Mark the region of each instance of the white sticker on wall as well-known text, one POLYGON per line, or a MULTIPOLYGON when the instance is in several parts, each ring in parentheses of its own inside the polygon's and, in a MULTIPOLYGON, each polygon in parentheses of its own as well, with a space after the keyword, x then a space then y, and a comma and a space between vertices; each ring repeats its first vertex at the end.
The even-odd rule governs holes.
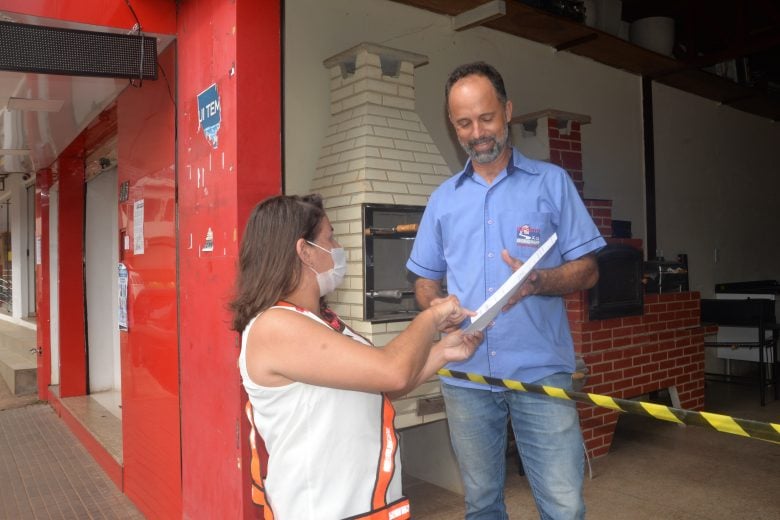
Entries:
POLYGON ((133 253, 136 255, 144 254, 144 200, 142 199, 134 202, 133 221, 133 253))

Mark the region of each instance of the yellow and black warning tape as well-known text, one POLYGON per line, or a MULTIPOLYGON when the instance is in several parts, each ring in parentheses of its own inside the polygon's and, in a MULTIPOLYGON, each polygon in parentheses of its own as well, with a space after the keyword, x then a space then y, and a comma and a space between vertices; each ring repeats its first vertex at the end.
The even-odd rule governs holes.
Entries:
POLYGON ((780 443, 780 424, 762 422, 706 412, 700 412, 675 408, 659 404, 615 398, 603 395, 573 391, 542 385, 538 385, 445 369, 440 369, 438 375, 465 380, 480 384, 502 387, 512 390, 546 395, 556 398, 572 400, 610 409, 617 411, 647 416, 674 423, 705 427, 722 432, 776 443, 780 443))

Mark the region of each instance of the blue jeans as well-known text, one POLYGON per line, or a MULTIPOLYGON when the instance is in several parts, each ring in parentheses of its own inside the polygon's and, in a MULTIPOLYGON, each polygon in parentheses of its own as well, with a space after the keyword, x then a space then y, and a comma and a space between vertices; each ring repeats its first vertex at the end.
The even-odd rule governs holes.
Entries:
MULTIPOLYGON (((582 493, 584 470, 584 456, 582 438, 575 402, 542 395, 516 391, 493 392, 488 389, 474 389, 442 384, 451 440, 460 468, 465 490, 466 519, 504 520, 508 518, 504 503, 507 438, 507 420, 511 419, 517 446, 541 518, 547 520, 582 519, 586 513, 582 493)), ((571 389, 571 373, 557 373, 532 383, 571 389)))

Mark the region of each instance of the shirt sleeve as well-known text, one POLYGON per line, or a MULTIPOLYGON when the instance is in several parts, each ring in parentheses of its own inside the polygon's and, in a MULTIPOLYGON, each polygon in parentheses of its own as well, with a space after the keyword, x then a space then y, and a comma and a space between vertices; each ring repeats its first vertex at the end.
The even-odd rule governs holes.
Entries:
POLYGON ((444 258, 441 231, 437 216, 437 198, 434 193, 425 209, 417 232, 412 250, 406 266, 409 271, 421 277, 433 280, 441 280, 446 273, 447 264, 444 258))

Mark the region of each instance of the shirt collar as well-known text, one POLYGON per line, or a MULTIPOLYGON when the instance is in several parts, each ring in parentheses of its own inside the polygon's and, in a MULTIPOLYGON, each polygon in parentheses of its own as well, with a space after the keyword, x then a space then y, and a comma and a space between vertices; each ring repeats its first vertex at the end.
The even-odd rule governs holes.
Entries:
MULTIPOLYGON (((507 177, 519 171, 534 174, 540 173, 530 164, 529 160, 513 147, 512 147, 508 163, 506 169, 507 177)), ((463 170, 456 181, 456 188, 463 184, 466 178, 470 178, 474 175, 474 170, 471 157, 470 159, 469 157, 463 170)))

